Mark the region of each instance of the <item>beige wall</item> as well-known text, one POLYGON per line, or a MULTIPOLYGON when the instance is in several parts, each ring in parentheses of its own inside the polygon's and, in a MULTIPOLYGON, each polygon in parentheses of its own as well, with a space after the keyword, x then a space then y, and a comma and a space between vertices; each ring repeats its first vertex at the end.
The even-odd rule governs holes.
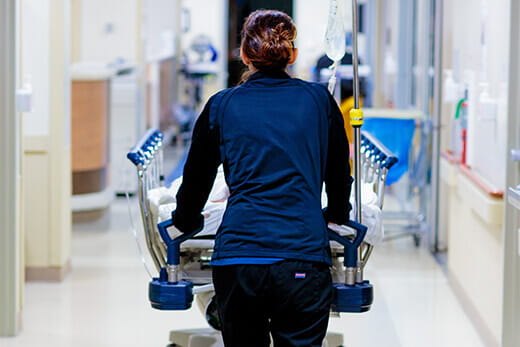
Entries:
MULTIPOLYGON (((509 56, 510 0, 480 0, 473 2, 455 0, 444 2, 443 67, 445 71, 444 91, 442 107, 441 146, 443 150, 451 149, 451 137, 460 137, 458 133, 453 134, 455 107, 458 100, 464 96, 464 89, 468 89, 468 163, 472 168, 472 172, 492 190, 505 190, 505 164, 507 119, 507 99, 509 56), (449 93, 447 80, 448 70, 453 74, 453 80, 458 86, 458 93, 449 93), (487 111, 490 103, 494 112, 487 111)), ((504 268, 504 246, 503 231, 504 199, 491 197, 464 175, 458 167, 443 160, 440 171, 444 184, 450 186, 440 200, 446 199, 450 209, 441 209, 440 217, 448 233, 448 268, 452 283, 474 323, 489 346, 499 346, 501 342, 504 268)))
POLYGON ((449 205, 449 212, 445 219, 444 227, 448 228, 448 267, 450 280, 469 315, 488 346, 499 346, 502 332, 503 266, 504 249, 503 244, 503 223, 504 203, 503 199, 490 197, 472 182, 460 169, 456 164, 450 163, 443 157, 440 168, 441 182, 445 194, 441 195, 441 205, 449 205))
MULTIPOLYGON (((469 94, 468 123, 468 164, 493 186, 498 189, 505 189, 505 172, 506 164, 505 157, 496 153, 504 153, 506 147, 507 113, 507 98, 509 67, 509 34, 510 22, 509 17, 511 0, 478 0, 469 2, 465 0, 454 0, 444 2, 446 17, 444 24, 447 28, 444 32, 444 67, 453 71, 455 81, 460 85, 462 99, 464 87, 468 89, 469 94)), ((443 109, 448 113, 445 117, 445 129, 451 129, 455 108, 454 104, 443 103, 447 108, 443 109)))
POLYGON ((23 164, 25 168, 23 179, 24 209, 29 212, 25 215, 26 251, 27 279, 62 280, 70 260, 70 235, 71 229, 70 206, 70 78, 68 74, 70 43, 70 0, 21 0, 22 25, 21 76, 31 75, 34 97, 33 113, 24 114, 24 151, 23 164), (38 124, 45 127, 46 131, 34 132, 38 124), (39 62, 34 56, 47 56, 39 62), (41 20, 33 20, 36 15, 41 20), (39 118, 34 115, 44 115, 39 118))
POLYGON ((179 49, 176 45, 180 42, 179 28, 180 22, 181 0, 145 0, 140 2, 142 3, 142 21, 145 45, 145 55, 147 61, 154 60, 160 57, 176 55, 179 49))
POLYGON ((118 58, 122 58, 131 63, 136 63, 139 59, 138 51, 139 45, 139 32, 140 0, 73 0, 72 17, 74 45, 72 45, 74 62, 80 61, 106 63, 111 62, 118 58))

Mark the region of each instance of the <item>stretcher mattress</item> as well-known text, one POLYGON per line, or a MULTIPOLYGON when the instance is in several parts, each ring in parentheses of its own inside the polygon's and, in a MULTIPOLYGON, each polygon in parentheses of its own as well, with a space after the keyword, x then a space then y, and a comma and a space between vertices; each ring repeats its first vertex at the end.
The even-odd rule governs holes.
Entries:
MULTIPOLYGON (((215 235, 222 220, 226 207, 227 198, 229 193, 221 167, 217 174, 214 184, 204 211, 208 215, 205 219, 204 229, 196 236, 202 236, 215 235)), ((362 223, 368 227, 367 235, 364 240, 368 243, 374 245, 382 241, 384 235, 384 231, 382 223, 382 212, 378 206, 378 199, 370 184, 362 184, 362 223)), ((182 182, 182 176, 177 179, 168 187, 162 187, 148 191, 148 200, 153 219, 158 223, 171 218, 171 212, 176 209, 176 194, 182 182)), ((183 247, 209 248, 213 247, 213 240, 189 240, 183 244, 183 247)), ((345 226, 329 224, 329 228, 344 236, 352 235, 356 234, 354 230, 345 226)), ((170 237, 175 237, 181 234, 178 230, 173 227, 169 229, 170 237)), ((351 219, 354 219, 355 213, 355 199, 351 196, 351 202, 353 209, 351 212, 351 219)), ((327 198, 325 192, 322 195, 322 206, 327 206, 327 198)))

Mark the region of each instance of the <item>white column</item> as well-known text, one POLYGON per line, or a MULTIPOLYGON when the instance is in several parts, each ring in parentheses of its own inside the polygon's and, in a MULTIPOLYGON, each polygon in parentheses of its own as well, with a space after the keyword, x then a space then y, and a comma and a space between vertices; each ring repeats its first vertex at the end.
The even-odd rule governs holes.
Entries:
POLYGON ((16 335, 20 328, 22 278, 20 232, 20 139, 19 133, 20 121, 15 111, 16 64, 16 21, 17 15, 16 0, 5 0, 0 2, 0 77, 0 135, 0 264, 0 336, 9 336, 16 335))

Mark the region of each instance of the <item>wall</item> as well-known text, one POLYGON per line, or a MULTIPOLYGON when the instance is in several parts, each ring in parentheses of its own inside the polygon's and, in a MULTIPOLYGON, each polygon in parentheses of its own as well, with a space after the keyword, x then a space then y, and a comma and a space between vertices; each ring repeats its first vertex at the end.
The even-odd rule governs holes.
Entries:
MULTIPOLYGON (((451 149, 452 138, 460 138, 460 130, 456 130, 454 119, 456 101, 463 98, 465 88, 468 94, 468 145, 467 162, 471 167, 471 172, 491 190, 497 191, 506 189, 505 180, 508 103, 507 99, 510 37, 510 0, 479 0, 472 2, 455 0, 444 3, 444 41, 443 64, 445 82, 442 108, 441 145, 442 150, 451 149), (453 74, 454 84, 448 82, 447 74, 453 74)), ((502 325, 502 307, 504 271, 503 261, 504 255, 503 221, 504 199, 490 197, 457 166, 453 171, 454 181, 448 196, 451 211, 445 211, 441 217, 448 220, 448 268, 452 283, 469 314, 488 346, 501 345, 502 325)), ((447 165, 441 168, 441 175, 446 175, 447 165)))
POLYGON ((80 51, 72 54, 77 61, 82 61, 106 63, 114 61, 115 59, 122 58, 132 63, 136 63, 139 59, 138 49, 139 49, 138 39, 140 36, 139 30, 140 0, 80 0, 79 11, 75 13, 80 15, 79 19, 74 18, 73 22, 78 19, 80 24, 79 33, 79 45, 74 47, 80 51))
POLYGON ((448 266, 450 282, 455 290, 465 309, 488 346, 493 347, 500 345, 502 326, 503 259, 504 255, 503 242, 503 200, 490 197, 482 191, 464 174, 454 165, 443 159, 441 166, 441 174, 449 185, 448 193, 444 197, 445 203, 450 206, 450 210, 447 225, 449 231, 448 238, 448 266))
POLYGON ((25 169, 23 177, 24 209, 31 212, 26 215, 24 226, 26 235, 26 277, 31 280, 61 280, 68 269, 70 258, 70 116, 70 78, 68 74, 69 58, 69 28, 70 4, 69 0, 21 0, 21 76, 30 76, 34 97, 33 112, 24 114, 24 150, 23 165, 25 169))
POLYGON ((178 12, 179 8, 178 3, 182 0, 148 0, 143 2, 143 18, 146 60, 149 61, 164 56, 171 56, 176 54, 178 49, 176 45, 180 39, 178 34, 179 16, 178 12))
POLYGON ((47 84, 50 77, 49 62, 50 57, 49 50, 49 40, 39 39, 41 37, 48 38, 50 30, 50 5, 49 1, 30 0, 21 0, 22 7, 21 18, 22 25, 21 54, 22 77, 23 81, 32 84, 33 92, 33 103, 34 107, 33 112, 24 114, 24 134, 28 136, 48 136, 50 125, 50 99, 49 101, 50 91, 47 84), (37 31, 38 35, 34 35, 37 31))
MULTIPOLYGON (((510 0, 478 0, 474 3, 461 0, 446 2, 446 11, 453 16, 451 24, 453 29, 445 35, 451 46, 452 55, 447 62, 453 71, 455 81, 460 84, 463 90, 466 85, 469 91, 468 158, 468 164, 495 188, 505 189, 505 158, 495 154, 504 152, 506 145, 508 68, 509 40, 509 12, 510 0), (462 17, 455 14, 464 14, 462 17)), ((447 126, 452 127, 451 121, 447 126)))

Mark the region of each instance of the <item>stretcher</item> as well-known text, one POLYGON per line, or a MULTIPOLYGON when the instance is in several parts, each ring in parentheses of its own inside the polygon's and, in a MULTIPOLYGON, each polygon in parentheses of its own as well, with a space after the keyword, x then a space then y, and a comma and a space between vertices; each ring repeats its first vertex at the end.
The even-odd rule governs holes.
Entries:
MULTIPOLYGON (((181 176, 168 187, 164 186, 163 163, 163 136, 158 130, 149 130, 127 155, 128 159, 134 164, 137 170, 139 204, 145 240, 147 248, 158 274, 149 284, 149 297, 152 307, 162 310, 185 310, 190 308, 194 300, 210 326, 209 330, 182 331, 172 332, 172 338, 179 345, 194 346, 190 339, 218 339, 219 322, 213 289, 210 262, 213 251, 214 239, 226 206, 227 190, 222 170, 220 168, 204 211, 210 216, 206 217, 204 228, 190 234, 182 234, 172 226, 171 212, 175 210, 176 205, 175 196, 178 188, 183 181, 181 176)), ((329 234, 331 241, 332 266, 331 271, 334 284, 335 302, 331 311, 338 312, 365 312, 370 309, 373 298, 373 289, 371 284, 363 278, 363 271, 373 249, 383 238, 384 234, 381 211, 384 201, 384 188, 388 170, 397 162, 397 158, 368 133, 362 132, 360 147, 362 203, 362 216, 364 225, 351 221, 345 226, 330 226, 329 234)), ((338 346, 342 344, 342 336, 330 335, 329 340, 337 340, 329 344, 338 346)), ((355 199, 351 201, 353 206, 352 217, 354 218, 358 211, 355 199)), ((326 206, 326 195, 322 199, 322 204, 326 206)))

